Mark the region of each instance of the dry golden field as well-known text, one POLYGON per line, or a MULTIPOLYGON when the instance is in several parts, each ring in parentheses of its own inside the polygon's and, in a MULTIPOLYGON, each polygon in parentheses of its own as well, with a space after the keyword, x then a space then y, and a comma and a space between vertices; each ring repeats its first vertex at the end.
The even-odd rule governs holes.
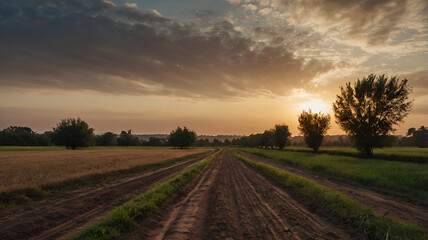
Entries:
POLYGON ((53 183, 76 178, 88 175, 127 169, 138 166, 160 162, 170 159, 181 157, 188 155, 207 151, 207 149, 168 149, 108 149, 69 151, 6 151, 0 152, 0 192, 31 187, 38 187, 44 184, 53 183))

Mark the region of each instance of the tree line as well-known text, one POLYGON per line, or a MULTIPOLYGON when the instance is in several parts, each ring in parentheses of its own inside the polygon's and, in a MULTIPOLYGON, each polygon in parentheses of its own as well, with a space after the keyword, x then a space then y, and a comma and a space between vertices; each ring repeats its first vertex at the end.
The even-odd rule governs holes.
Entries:
MULTIPOLYGON (((373 154, 373 148, 389 146, 396 140, 389 134, 395 130, 394 126, 401 123, 411 109, 413 101, 408 98, 412 90, 407 79, 401 80, 394 76, 390 78, 384 75, 376 75, 372 74, 355 82, 352 86, 350 82, 340 88, 340 93, 333 104, 334 116, 339 127, 347 133, 355 147, 364 155, 369 156, 373 154)), ((119 135, 109 132, 95 136, 94 129, 89 127, 87 123, 79 118, 75 119, 70 118, 61 120, 53 130, 38 135, 28 127, 11 126, 0 132, 0 145, 42 146, 51 145, 64 145, 68 148, 74 149, 78 147, 99 146, 172 146, 182 148, 190 146, 215 146, 230 145, 282 149, 288 144, 291 134, 287 124, 277 124, 271 129, 256 134, 222 142, 217 140, 211 143, 205 139, 197 139, 196 133, 186 127, 174 129, 166 139, 153 137, 146 141, 142 141, 132 134, 132 130, 122 131, 119 135)), ((306 145, 317 152, 330 125, 331 117, 320 112, 315 114, 310 110, 304 111, 298 116, 298 130, 303 135, 306 145)), ((410 128, 406 136, 399 141, 401 145, 415 145, 421 147, 428 147, 428 130, 423 126, 418 129, 410 128)))

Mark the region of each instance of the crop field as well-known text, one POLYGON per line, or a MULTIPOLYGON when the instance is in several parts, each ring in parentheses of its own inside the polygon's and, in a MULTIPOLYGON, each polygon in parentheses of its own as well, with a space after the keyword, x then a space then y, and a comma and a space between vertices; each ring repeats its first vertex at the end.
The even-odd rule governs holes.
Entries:
POLYGON ((109 182, 97 183, 48 197, 41 201, 35 200, 24 205, 11 206, 0 210, 0 235, 7 239, 165 239, 418 239, 428 239, 428 206, 421 203, 427 195, 427 165, 371 159, 365 159, 336 155, 254 149, 224 149, 207 151, 207 149, 106 149, 71 151, 53 151, 1 152, 2 155, 11 154, 1 159, 14 159, 10 156, 26 156, 24 162, 38 166, 60 160, 63 165, 54 165, 58 168, 66 166, 75 159, 84 158, 88 164, 78 160, 75 165, 91 170, 99 168, 109 162, 111 167, 105 169, 126 168, 184 156, 199 154, 149 171, 140 172, 109 182), (401 191, 420 199, 418 203, 406 201, 405 197, 394 196, 387 192, 378 192, 346 183, 345 177, 360 183, 401 191), (329 179, 329 174, 341 176, 339 181, 329 179), (120 158, 124 165, 117 165, 120 158))
POLYGON ((407 197, 410 199, 424 202, 428 204, 428 164, 411 163, 373 159, 367 159, 336 155, 307 153, 303 152, 281 151, 261 149, 248 148, 244 151, 251 153, 260 155, 274 160, 284 164, 288 164, 296 167, 309 170, 317 174, 331 177, 343 181, 376 189, 380 191, 390 192, 407 197))
POLYGON ((53 150, 45 151, 0 151, 0 192, 10 191, 17 189, 38 187, 45 184, 49 184, 77 178, 84 176, 109 172, 133 168, 138 166, 157 163, 170 159, 177 158, 206 151, 208 149, 187 149, 183 150, 164 148, 140 149, 126 148, 116 148, 110 149, 105 149, 83 150, 79 151, 63 150, 57 151, 53 150))

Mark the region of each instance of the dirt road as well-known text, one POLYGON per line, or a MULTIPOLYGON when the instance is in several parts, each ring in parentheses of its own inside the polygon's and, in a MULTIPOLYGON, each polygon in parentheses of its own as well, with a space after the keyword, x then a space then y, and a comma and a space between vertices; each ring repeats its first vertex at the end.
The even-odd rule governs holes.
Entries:
POLYGON ((160 211, 142 222, 139 228, 131 234, 124 236, 123 239, 362 239, 362 237, 339 221, 321 206, 315 204, 288 189, 282 188, 247 166, 232 155, 230 151, 226 149, 188 188, 187 194, 183 194, 160 211))
POLYGON ((119 180, 112 183, 107 183, 83 188, 23 206, 18 206, 0 211, 0 239, 66 239, 82 229, 94 223, 111 210, 117 205, 127 201, 133 197, 178 174, 185 169, 204 159, 209 154, 205 154, 200 157, 181 162, 164 168, 119 180))
POLYGON ((405 200, 395 197, 379 193, 366 189, 354 186, 341 182, 334 181, 314 175, 298 169, 273 162, 273 161, 263 157, 241 151, 236 151, 241 155, 253 161, 264 163, 297 175, 305 177, 325 186, 336 189, 344 193, 348 196, 358 201, 363 205, 371 208, 380 215, 384 215, 404 220, 409 222, 413 222, 425 229, 428 229, 428 207, 423 206, 409 202, 405 200))

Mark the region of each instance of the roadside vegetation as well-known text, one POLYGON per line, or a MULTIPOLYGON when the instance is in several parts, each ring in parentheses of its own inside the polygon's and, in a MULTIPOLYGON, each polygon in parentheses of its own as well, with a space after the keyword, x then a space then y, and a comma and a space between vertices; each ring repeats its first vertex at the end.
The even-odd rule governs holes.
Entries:
POLYGON ((325 205, 344 221, 349 224, 362 233, 369 239, 426 239, 428 233, 419 227, 411 223, 407 223, 398 220, 375 214, 370 208, 366 208, 360 205, 357 201, 350 198, 344 194, 336 190, 322 186, 313 181, 278 169, 265 164, 254 162, 241 156, 235 152, 232 153, 245 163, 283 185, 291 188, 295 191, 311 199, 315 202, 325 205))
POLYGON ((312 172, 312 173, 363 187, 372 189, 379 192, 387 193, 406 198, 410 200, 418 202, 428 206, 428 165, 422 164, 395 162, 385 161, 373 159, 365 159, 344 156, 321 154, 295 152, 287 151, 275 151, 263 149, 245 148, 244 151, 254 154, 269 158, 278 163, 288 165, 312 172))
POLYGON ((57 193, 75 189, 87 185, 105 182, 113 181, 123 177, 167 166, 182 161, 197 157, 210 151, 206 149, 188 149, 185 151, 169 149, 151 150, 119 150, 113 150, 93 151, 89 150, 85 151, 34 152, 29 155, 25 152, 4 152, 0 157, 0 177, 2 180, 0 183, 0 208, 18 204, 23 204, 33 200, 39 200, 47 196, 57 193))
POLYGON ((147 192, 134 197, 133 200, 115 209, 99 223, 96 224, 84 230, 73 238, 74 240, 93 239, 105 240, 112 239, 116 239, 119 235, 130 231, 134 229, 139 221, 145 218, 154 212, 170 197, 186 184, 198 176, 201 171, 219 155, 220 151, 219 151, 208 158, 207 159, 184 171, 180 174, 168 181, 160 184, 147 192))

